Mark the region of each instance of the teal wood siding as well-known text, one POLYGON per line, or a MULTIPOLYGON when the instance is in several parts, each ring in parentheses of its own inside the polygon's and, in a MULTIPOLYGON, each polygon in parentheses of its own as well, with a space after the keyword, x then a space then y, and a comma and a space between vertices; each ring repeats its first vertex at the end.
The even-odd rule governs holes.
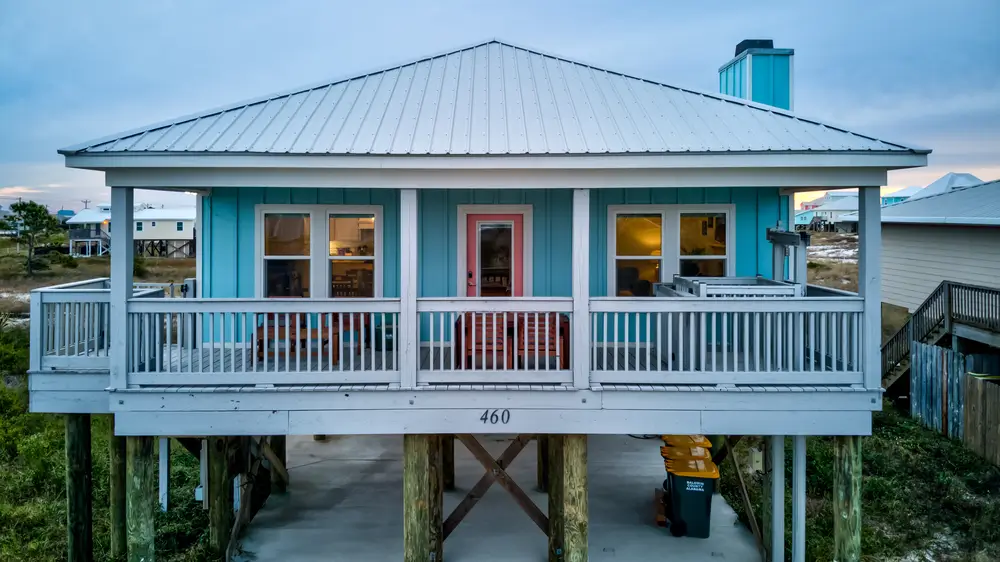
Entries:
POLYGON ((472 190, 420 190, 418 194, 419 213, 418 220, 419 235, 418 294, 423 297, 442 297, 459 295, 457 280, 458 230, 458 205, 478 204, 532 205, 533 296, 571 296, 572 244, 572 190, 472 190))
POLYGON ((219 298, 253 298, 255 293, 255 205, 264 204, 381 205, 383 216, 382 274, 384 297, 399 298, 399 232, 399 191, 392 189, 214 188, 211 194, 202 198, 202 253, 199 257, 202 261, 201 296, 219 298))
POLYGON ((733 204, 735 208, 735 231, 733 237, 735 241, 735 272, 737 276, 771 275, 771 245, 766 239, 765 229, 776 225, 783 213, 787 216, 787 205, 783 205, 777 188, 697 188, 679 189, 654 188, 650 189, 596 189, 591 191, 590 265, 591 269, 590 286, 591 296, 606 296, 608 292, 608 205, 635 204, 665 205, 678 204, 733 204))
POLYGON ((753 54, 751 66, 751 101, 789 110, 791 106, 790 94, 791 90, 791 57, 786 55, 753 54))
POLYGON ((731 63, 720 71, 719 76, 720 83, 719 88, 720 93, 731 96, 746 99, 746 58, 744 57, 731 63))

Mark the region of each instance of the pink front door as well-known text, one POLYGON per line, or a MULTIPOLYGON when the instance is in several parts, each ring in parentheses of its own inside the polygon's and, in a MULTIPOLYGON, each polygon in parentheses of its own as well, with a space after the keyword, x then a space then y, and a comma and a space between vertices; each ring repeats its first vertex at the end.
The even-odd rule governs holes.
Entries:
POLYGON ((467 297, 523 297, 524 274, 523 261, 523 214, 471 214, 467 216, 466 232, 467 250, 466 271, 467 297))

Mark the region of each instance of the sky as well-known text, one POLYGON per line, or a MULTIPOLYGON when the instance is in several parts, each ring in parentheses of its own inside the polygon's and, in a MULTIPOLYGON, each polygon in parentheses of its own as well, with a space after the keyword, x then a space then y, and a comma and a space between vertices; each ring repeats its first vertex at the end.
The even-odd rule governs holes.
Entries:
MULTIPOLYGON (((75 210, 110 198, 101 172, 66 169, 57 149, 109 134, 294 87, 389 66, 494 37, 575 60, 677 86, 713 92, 718 90, 717 68, 733 57, 735 44, 746 38, 772 38, 777 48, 795 48, 795 113, 888 140, 932 148, 928 168, 890 172, 888 188, 927 184, 948 171, 972 173, 987 181, 1000 176, 1000 0, 842 0, 831 2, 717 0, 713 2, 551 0, 547 1, 317 2, 296 1, 87 1, 32 2, 0 0, 0 205, 6 206, 20 197, 75 210)), ((136 202, 173 205, 193 202, 189 196, 142 190, 136 202)))

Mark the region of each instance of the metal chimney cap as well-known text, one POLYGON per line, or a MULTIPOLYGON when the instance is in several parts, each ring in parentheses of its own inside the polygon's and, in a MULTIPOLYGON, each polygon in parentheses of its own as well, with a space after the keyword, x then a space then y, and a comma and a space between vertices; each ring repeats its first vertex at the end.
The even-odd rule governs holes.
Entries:
POLYGON ((747 39, 740 42, 736 47, 734 56, 738 56, 742 53, 750 49, 774 49, 773 40, 769 39, 747 39))

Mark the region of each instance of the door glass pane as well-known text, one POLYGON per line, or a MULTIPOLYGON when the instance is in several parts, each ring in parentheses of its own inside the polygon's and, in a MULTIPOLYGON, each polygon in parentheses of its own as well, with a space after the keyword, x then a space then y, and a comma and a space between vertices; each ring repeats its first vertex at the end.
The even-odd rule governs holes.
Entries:
POLYGON ((649 259, 647 260, 616 260, 616 275, 617 279, 616 292, 617 296, 653 296, 653 284, 659 282, 660 276, 660 259, 649 259))
POLYGON ((329 219, 329 256, 373 256, 375 241, 375 222, 374 215, 331 215, 329 219))
POLYGON ((375 298, 374 283, 374 261, 366 260, 335 260, 330 261, 331 281, 331 289, 330 294, 331 298, 347 298, 362 297, 375 298))
POLYGON ((310 256, 310 218, 308 214, 267 214, 264 218, 264 246, 265 256, 310 256))
POLYGON ((724 213, 701 213, 697 214, 680 214, 680 251, 682 256, 707 255, 726 255, 726 217, 724 213))
POLYGON ((726 260, 722 259, 703 259, 705 260, 682 259, 680 263, 680 274, 684 276, 721 277, 725 276, 726 260))
POLYGON ((662 256, 661 242, 662 238, 662 217, 658 214, 643 215, 639 214, 626 214, 616 216, 616 256, 662 256))
POLYGON ((264 297, 287 297, 308 298, 310 294, 309 280, 310 276, 310 261, 298 259, 292 260, 283 260, 265 260, 265 284, 264 297))
POLYGON ((509 224, 494 224, 479 224, 479 295, 485 297, 512 296, 512 247, 513 225, 509 224))

